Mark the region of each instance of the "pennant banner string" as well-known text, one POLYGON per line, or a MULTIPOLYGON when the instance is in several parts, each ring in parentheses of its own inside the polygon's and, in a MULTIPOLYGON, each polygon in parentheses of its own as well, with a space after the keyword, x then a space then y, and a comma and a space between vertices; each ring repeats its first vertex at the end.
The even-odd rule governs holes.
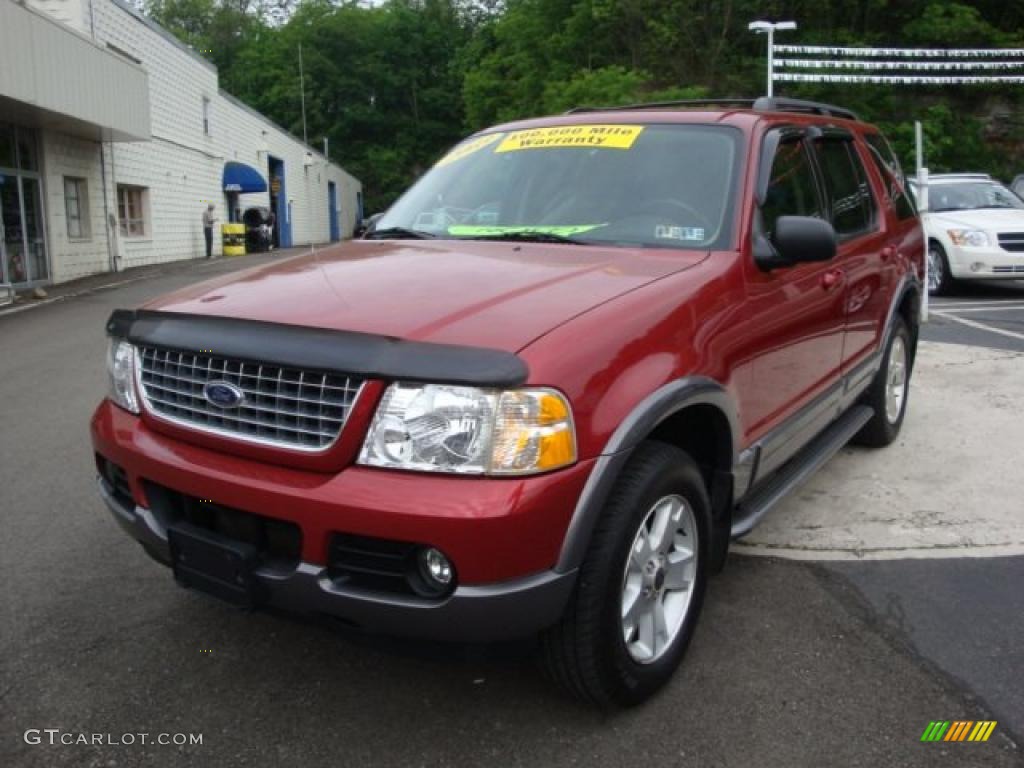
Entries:
POLYGON ((1024 60, 1000 62, 984 61, 951 61, 947 62, 899 61, 830 60, 804 59, 775 59, 774 64, 777 68, 800 69, 844 69, 867 70, 924 71, 934 71, 1007 70, 1024 68, 1024 60))
POLYGON ((908 58, 1005 58, 1024 57, 1024 49, 932 49, 843 47, 784 45, 773 45, 774 53, 785 54, 843 56, 855 56, 869 58, 887 57, 908 58))
POLYGON ((1024 84, 1024 76, 924 76, 823 74, 780 73, 775 72, 772 80, 784 82, 831 83, 865 83, 898 85, 923 84, 943 85, 948 84, 974 84, 978 85, 999 84, 1024 84))

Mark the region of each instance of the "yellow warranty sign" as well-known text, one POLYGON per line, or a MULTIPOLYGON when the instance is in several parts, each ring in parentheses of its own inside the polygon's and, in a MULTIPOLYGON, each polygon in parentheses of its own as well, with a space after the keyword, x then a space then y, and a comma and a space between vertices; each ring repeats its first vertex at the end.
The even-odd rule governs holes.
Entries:
POLYGON ((454 148, 440 160, 436 163, 436 167, 444 166, 459 160, 484 148, 494 143, 505 136, 504 132, 481 136, 464 142, 454 148))
POLYGON ((570 125, 518 131, 509 134, 496 149, 498 153, 531 149, 578 147, 591 148, 630 149, 643 130, 644 126, 634 125, 570 125))

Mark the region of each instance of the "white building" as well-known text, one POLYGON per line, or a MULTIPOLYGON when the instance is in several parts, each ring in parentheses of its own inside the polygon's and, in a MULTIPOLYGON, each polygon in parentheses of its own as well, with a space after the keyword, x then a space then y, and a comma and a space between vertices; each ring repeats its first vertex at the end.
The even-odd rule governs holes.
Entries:
MULTIPOLYGON (((251 206, 269 206, 276 214, 275 237, 281 247, 349 238, 360 213, 361 185, 354 177, 275 124, 219 89, 217 68, 121 0, 0 0, 0 281, 25 286, 64 281, 89 274, 200 256, 205 249, 201 213, 213 201, 220 222, 251 206)), ((214 254, 221 249, 219 227, 215 230, 214 254)))

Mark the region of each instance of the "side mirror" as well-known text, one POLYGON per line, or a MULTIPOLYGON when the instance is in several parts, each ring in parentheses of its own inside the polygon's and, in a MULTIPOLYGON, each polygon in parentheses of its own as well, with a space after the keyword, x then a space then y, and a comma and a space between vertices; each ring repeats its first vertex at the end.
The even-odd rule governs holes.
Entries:
POLYGON ((837 238, 834 229, 830 223, 816 217, 782 216, 776 221, 774 233, 770 241, 763 235, 757 236, 754 246, 754 258, 759 267, 767 271, 800 263, 828 261, 835 257, 837 249, 837 238))
POLYGON ((356 228, 353 236, 357 238, 362 237, 373 231, 377 223, 384 214, 385 213, 376 213, 362 220, 356 228))

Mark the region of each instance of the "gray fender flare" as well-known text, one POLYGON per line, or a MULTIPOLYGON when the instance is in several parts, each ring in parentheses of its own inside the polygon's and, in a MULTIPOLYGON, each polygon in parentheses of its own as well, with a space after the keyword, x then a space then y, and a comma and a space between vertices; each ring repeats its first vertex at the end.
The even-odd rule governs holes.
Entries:
POLYGON ((912 348, 910 352, 910 364, 912 369, 915 357, 920 321, 920 309, 923 298, 922 293, 924 289, 920 280, 915 276, 906 273, 894 293, 884 331, 881 337, 881 345, 878 351, 879 359, 878 368, 881 364, 881 356, 884 352, 892 331, 900 306, 908 294, 915 293, 917 302, 918 314, 911 326, 910 330, 912 337, 912 348))
POLYGON ((613 486, 636 446, 652 432, 660 423, 686 407, 702 404, 712 405, 724 414, 729 424, 734 465, 740 432, 735 404, 723 386, 710 378, 699 376, 688 376, 665 384, 640 402, 620 424, 600 454, 579 498, 569 525, 555 570, 564 573, 577 569, 582 563, 598 519, 613 486))

